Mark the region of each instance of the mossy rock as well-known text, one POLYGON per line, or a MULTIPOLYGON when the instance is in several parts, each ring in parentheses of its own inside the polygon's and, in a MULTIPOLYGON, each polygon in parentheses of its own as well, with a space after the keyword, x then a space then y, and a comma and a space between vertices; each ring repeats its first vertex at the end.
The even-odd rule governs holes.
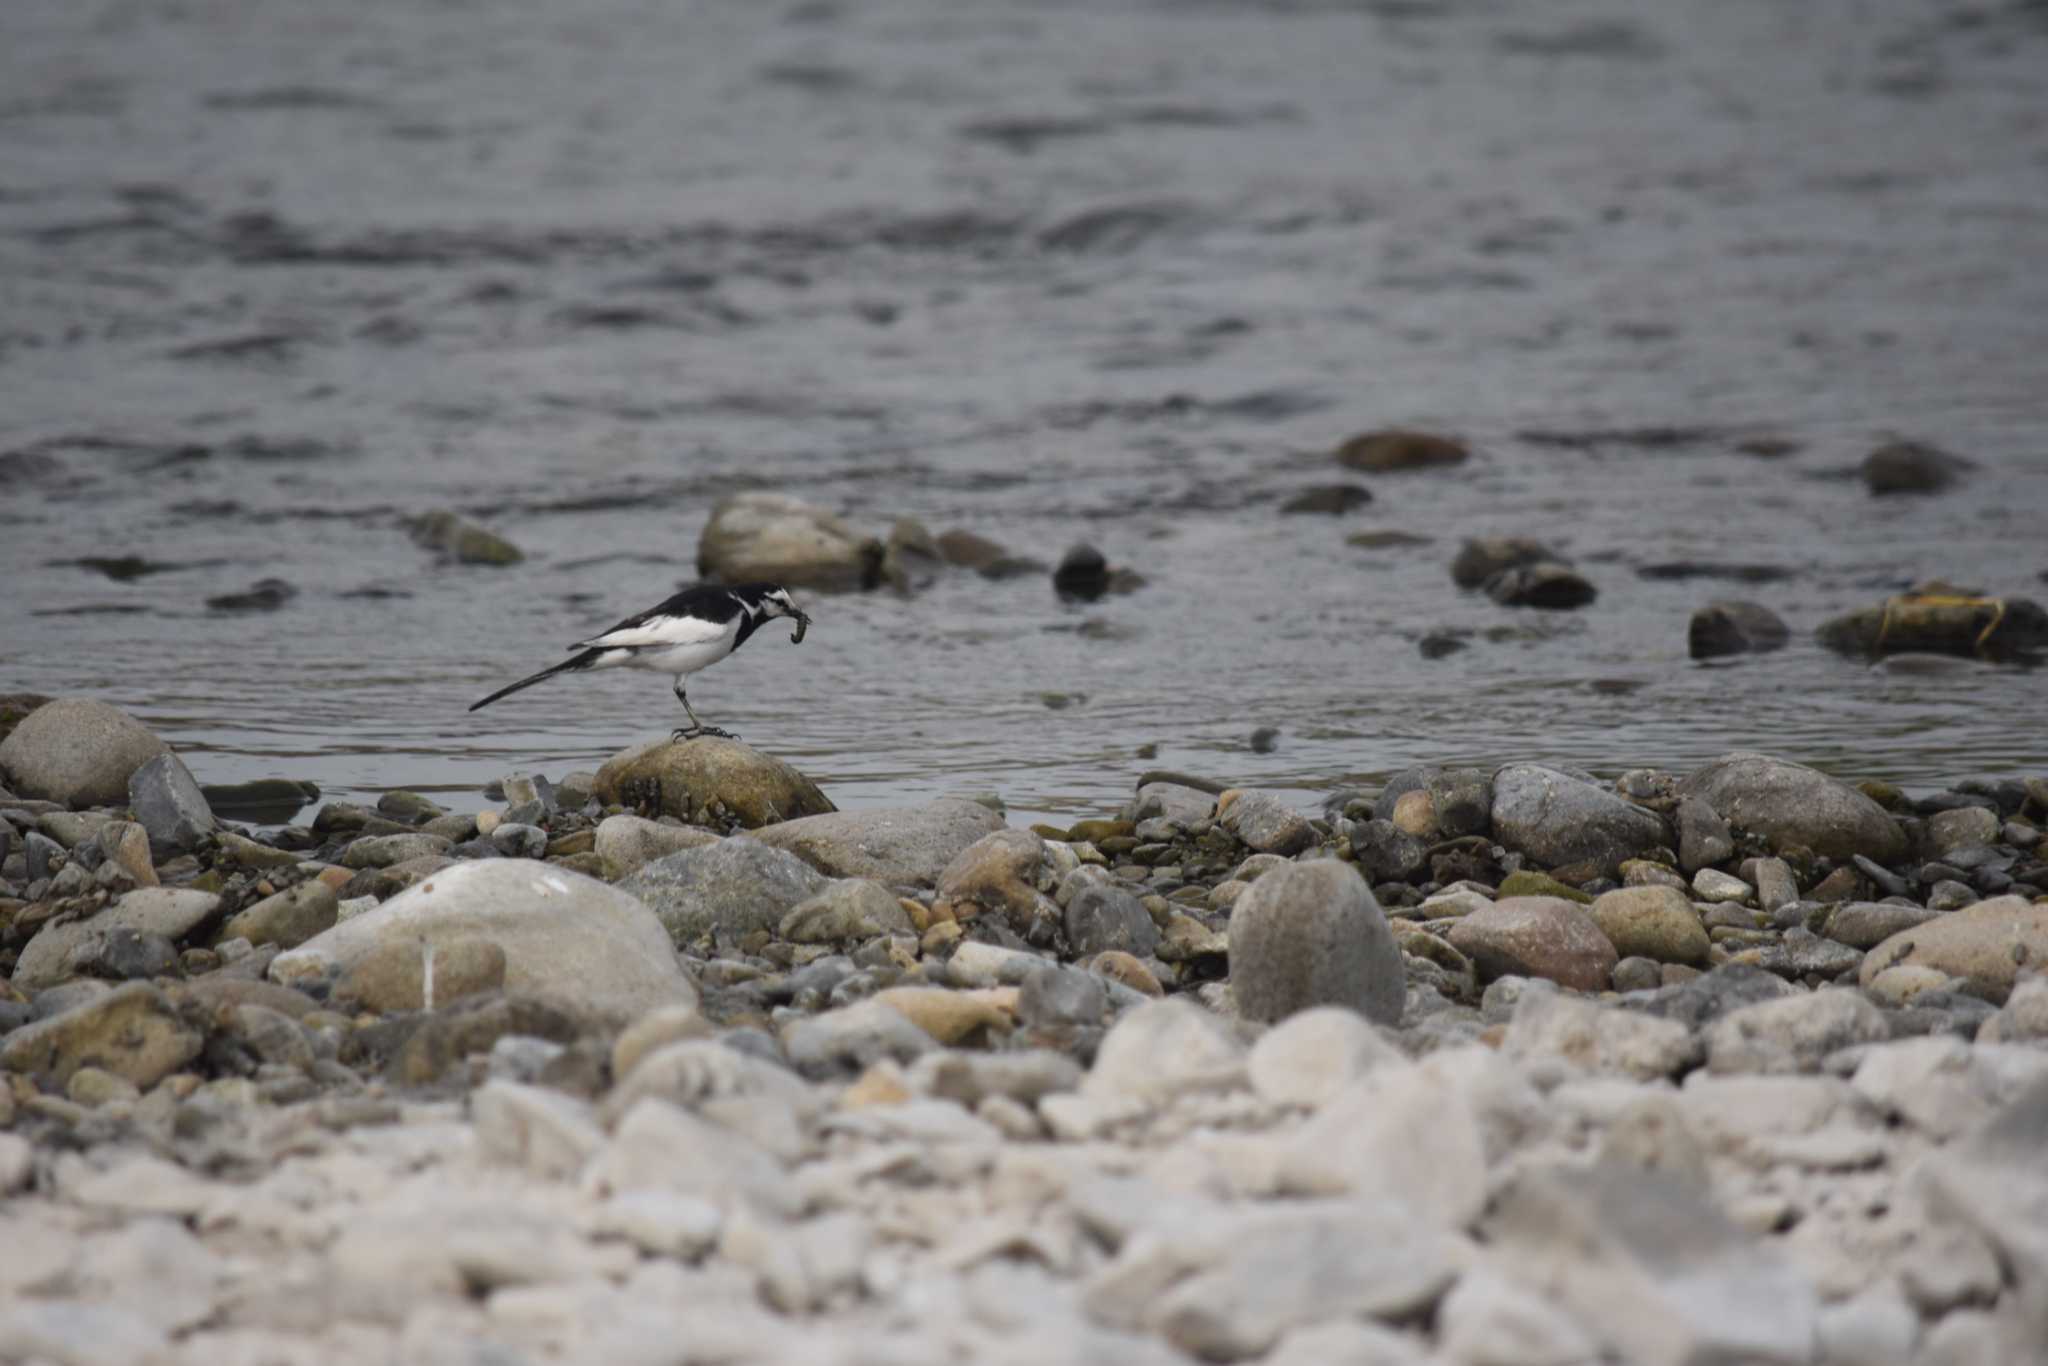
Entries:
POLYGON ((788 763, 732 739, 704 736, 691 739, 651 741, 624 751, 607 760, 597 774, 594 792, 600 803, 617 803, 652 817, 667 814, 694 825, 753 829, 797 818, 828 813, 837 809, 811 780, 788 763))

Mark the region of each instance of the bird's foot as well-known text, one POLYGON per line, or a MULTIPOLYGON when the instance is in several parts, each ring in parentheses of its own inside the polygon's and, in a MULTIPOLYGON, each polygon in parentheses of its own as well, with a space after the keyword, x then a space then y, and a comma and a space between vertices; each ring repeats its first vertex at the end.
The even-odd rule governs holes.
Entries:
POLYGON ((706 737, 738 739, 738 734, 716 727, 698 725, 690 727, 679 728, 672 732, 672 741, 678 741, 706 737))

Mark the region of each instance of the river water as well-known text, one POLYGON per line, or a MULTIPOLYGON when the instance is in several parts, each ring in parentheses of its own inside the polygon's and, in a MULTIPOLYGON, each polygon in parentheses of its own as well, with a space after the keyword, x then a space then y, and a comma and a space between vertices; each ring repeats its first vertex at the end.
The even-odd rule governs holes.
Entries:
POLYGON ((1820 650, 1813 626, 1932 575, 2006 594, 2048 595, 2048 12, 2039 4, 1383 0, 1373 3, 542 0, 8 1, 0 32, 0 689, 96 695, 130 709, 182 750, 203 782, 302 777, 341 797, 411 786, 473 808, 492 777, 585 767, 680 720, 662 677, 620 672, 554 681, 472 716, 466 704, 693 577, 696 539, 718 497, 750 487, 799 495, 880 534, 899 516, 975 531, 1048 562, 1084 539, 1148 580, 1135 594, 1065 605, 1042 576, 813 599, 805 644, 769 631, 692 686, 699 713, 811 772, 842 807, 995 790, 1018 817, 1105 812, 1145 767, 1171 766, 1309 795, 1426 759, 1685 766, 1738 745, 1909 785, 2048 770, 2044 675, 2010 666, 1876 667, 1820 650), (1579 612, 1510 610, 1452 585, 1447 564, 1466 536, 1534 535, 1573 557, 1601 594, 1579 612), (1722 595, 1762 600, 1794 628, 1784 652, 1708 667, 1686 656, 1689 612, 1722 595), (1390 423, 1460 435, 1476 454, 1453 471, 1357 477, 1330 461, 1339 440, 1390 423), (1976 462, 1961 485, 1936 497, 1873 498, 1854 467, 1892 436, 1932 442, 1976 462), (403 517, 455 508, 527 552, 508 569, 442 564, 407 538, 403 517), (1333 481, 1369 486, 1374 501, 1343 516, 1285 516, 1287 497, 1333 481), (208 607, 265 579, 290 587, 268 611, 208 607), (1425 659, 1421 637, 1469 631, 1457 654, 1425 659), (1421 542, 1363 547, 1346 538, 1388 530, 1421 542))

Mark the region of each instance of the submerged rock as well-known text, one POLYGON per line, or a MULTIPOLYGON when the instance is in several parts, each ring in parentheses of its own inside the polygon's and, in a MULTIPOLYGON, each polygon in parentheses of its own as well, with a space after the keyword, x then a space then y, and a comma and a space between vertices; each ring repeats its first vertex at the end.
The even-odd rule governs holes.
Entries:
POLYGON ((523 553, 507 539, 449 510, 441 509, 428 512, 407 522, 407 529, 414 543, 458 563, 503 566, 517 563, 524 559, 523 553))
POLYGON ((1695 611, 1688 627, 1688 648, 1692 659, 1703 659, 1746 653, 1763 653, 1782 649, 1789 639, 1789 630, 1782 618, 1768 608, 1754 602, 1728 600, 1711 603, 1695 611))
POLYGON ((1488 596, 1501 605, 1556 610, 1568 610, 1587 605, 1597 598, 1597 590, 1585 577, 1569 566, 1554 562, 1542 562, 1505 569, 1487 579, 1483 586, 1488 596))
POLYGON ((1872 493, 1877 495, 1931 493, 1942 491, 1958 481, 1974 466, 1973 462, 1931 445, 1910 441, 1894 441, 1877 447, 1865 459, 1858 470, 1872 493))
POLYGON ((1545 563, 1568 563, 1543 542, 1519 537, 1468 538, 1463 544, 1451 564, 1451 576, 1460 588, 1478 588, 1498 574, 1512 568, 1545 563))
POLYGON ((1371 473, 1437 468, 1460 464, 1469 457, 1469 447, 1457 439, 1426 432, 1396 428, 1367 432, 1349 438, 1337 447, 1332 458, 1343 467, 1371 473))
POLYGON ((1827 621, 1815 633, 1822 644, 1841 653, 1873 657, 1908 653, 2002 659, 2048 648, 2048 611, 2028 597, 1993 597, 1937 585, 1914 590, 1827 621))

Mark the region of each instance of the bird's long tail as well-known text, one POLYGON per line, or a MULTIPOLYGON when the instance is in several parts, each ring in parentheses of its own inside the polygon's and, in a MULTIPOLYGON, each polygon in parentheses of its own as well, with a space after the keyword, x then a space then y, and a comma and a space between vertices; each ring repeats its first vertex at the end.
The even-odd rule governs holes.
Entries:
POLYGON ((467 710, 474 711, 514 693, 534 685, 552 676, 565 672, 587 669, 593 666, 605 651, 591 647, 563 662, 506 686, 471 705, 467 710))

